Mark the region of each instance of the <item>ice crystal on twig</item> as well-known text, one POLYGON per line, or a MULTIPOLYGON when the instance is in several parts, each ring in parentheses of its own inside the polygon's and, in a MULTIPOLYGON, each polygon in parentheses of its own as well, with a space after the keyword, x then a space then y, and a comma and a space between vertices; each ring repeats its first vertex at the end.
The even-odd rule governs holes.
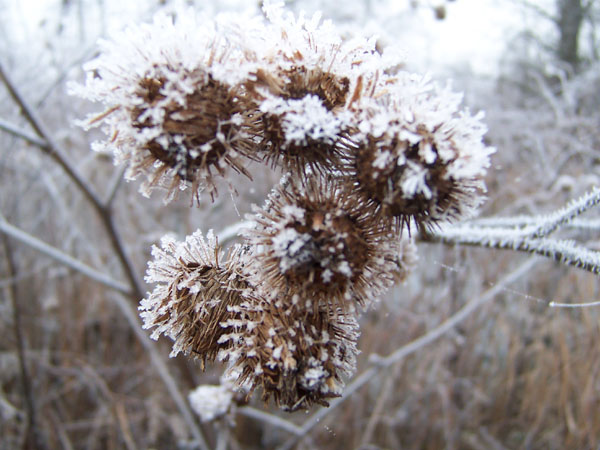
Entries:
POLYGON ((149 262, 146 282, 157 283, 152 293, 142 300, 139 308, 144 322, 144 328, 155 328, 151 336, 155 340, 162 334, 171 337, 175 342, 170 356, 175 356, 181 352, 199 359, 203 366, 206 360, 213 361, 222 347, 219 341, 222 335, 229 331, 221 324, 232 317, 231 306, 239 304, 243 299, 243 292, 248 286, 244 276, 241 272, 240 252, 237 248, 230 253, 228 259, 224 262, 224 256, 211 232, 204 238, 201 232, 197 231, 180 243, 169 237, 163 237, 160 247, 154 246, 152 252, 154 260, 149 262))
POLYGON ((344 184, 337 179, 327 180, 315 177, 301 183, 293 180, 286 190, 279 187, 269 196, 267 208, 257 210, 254 219, 256 223, 254 229, 247 230, 248 242, 256 250, 252 257, 251 270, 253 283, 264 291, 267 296, 296 295, 310 308, 329 302, 337 307, 353 309, 355 305, 366 306, 393 282, 396 257, 399 251, 397 236, 390 231, 389 224, 376 219, 374 205, 368 201, 363 201, 344 189, 344 184))

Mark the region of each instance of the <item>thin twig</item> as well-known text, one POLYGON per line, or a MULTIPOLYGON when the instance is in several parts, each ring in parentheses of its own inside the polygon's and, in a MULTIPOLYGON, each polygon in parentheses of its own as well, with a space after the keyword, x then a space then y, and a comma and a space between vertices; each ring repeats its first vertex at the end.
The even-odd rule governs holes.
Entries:
POLYGON ((240 414, 249 417, 287 431, 295 435, 300 436, 302 435, 302 429, 294 423, 272 414, 247 406, 236 410, 240 414))
POLYGON ((323 408, 311 416, 301 427, 301 434, 292 437, 277 449, 280 450, 289 450, 304 436, 323 419, 352 395, 356 391, 373 380, 379 371, 400 361, 404 358, 438 339, 465 319, 474 311, 491 300, 509 284, 526 274, 536 263, 536 258, 529 258, 516 269, 501 279, 496 284, 481 295, 472 299, 448 319, 430 331, 400 348, 386 357, 372 355, 370 359, 372 366, 366 370, 351 383, 347 386, 342 397, 333 400, 328 408, 323 408))
POLYGON ((111 207, 117 192, 122 183, 126 169, 124 166, 123 168, 115 173, 111 181, 110 186, 107 192, 106 199, 104 202, 104 207, 109 208, 111 207))
POLYGON ((14 136, 24 140, 29 143, 38 147, 46 147, 46 142, 25 130, 20 129, 19 127, 4 120, 0 119, 0 129, 14 136))
POLYGON ((448 229, 425 236, 421 236, 421 242, 439 242, 449 245, 462 245, 516 251, 531 253, 546 257, 566 265, 572 266, 596 274, 600 273, 600 252, 594 251, 578 245, 575 241, 567 240, 541 239, 522 238, 518 232, 515 236, 507 230, 489 229, 489 234, 485 228, 465 227, 448 229))
POLYGON ((54 159, 83 194, 96 212, 101 220, 107 233, 113 249, 117 255, 123 270, 131 286, 131 298, 137 302, 143 295, 142 285, 136 274, 133 264, 124 249, 123 243, 114 223, 110 208, 105 206, 95 191, 84 179, 74 166, 70 163, 66 154, 52 138, 45 128, 44 124, 37 114, 25 100, 0 63, 0 79, 5 85, 10 95, 21 110, 25 118, 41 139, 39 142, 27 141, 36 145, 45 153, 54 159))
POLYGON ((241 231, 250 227, 252 222, 248 221, 240 221, 229 226, 224 229, 218 233, 218 241, 220 245, 223 245, 229 241, 234 239, 238 236, 241 231))
POLYGON ((0 216, 0 231, 48 256, 62 264, 86 276, 91 279, 119 292, 128 296, 132 296, 131 288, 127 285, 113 279, 109 276, 100 272, 56 248, 42 241, 12 225, 7 222, 0 216))
POLYGON ((111 297, 121 311, 135 333, 138 339, 150 357, 151 361, 167 388, 190 430, 195 441, 202 450, 208 450, 209 448, 200 429, 197 425, 193 415, 175 380, 171 375, 167 366, 157 349, 156 345, 147 335, 145 331, 143 331, 139 316, 133 306, 120 295, 113 295, 111 297))

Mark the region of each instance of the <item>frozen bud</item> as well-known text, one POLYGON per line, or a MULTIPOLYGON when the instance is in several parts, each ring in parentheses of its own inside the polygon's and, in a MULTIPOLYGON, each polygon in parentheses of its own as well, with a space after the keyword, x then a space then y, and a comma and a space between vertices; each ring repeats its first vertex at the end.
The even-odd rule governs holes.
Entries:
POLYGON ((483 178, 490 163, 490 155, 495 150, 482 143, 486 129, 481 121, 483 114, 472 116, 469 111, 460 109, 461 95, 431 84, 427 78, 402 73, 394 78, 387 78, 373 98, 363 98, 353 139, 355 146, 353 166, 357 179, 357 188, 369 198, 378 203, 384 215, 394 217, 406 224, 413 222, 418 226, 432 226, 437 222, 458 220, 470 216, 483 199, 485 188, 483 178))
POLYGON ((169 238, 163 238, 160 248, 155 246, 152 251, 154 260, 149 261, 146 282, 157 283, 152 293, 142 300, 139 307, 145 328, 155 328, 151 337, 156 339, 162 334, 171 337, 175 342, 170 356, 175 356, 180 352, 198 359, 203 366, 206 361, 213 361, 221 349, 228 348, 234 343, 222 338, 233 329, 234 307, 243 301, 243 292, 249 286, 240 270, 240 250, 236 249, 230 253, 227 261, 223 261, 224 256, 211 232, 206 240, 198 230, 181 243, 169 238))
POLYGON ((235 393, 228 384, 222 384, 220 385, 201 385, 189 393, 188 398, 193 411, 200 416, 201 421, 205 423, 218 419, 226 415, 232 407, 235 393))
POLYGON ((256 250, 251 259, 250 271, 252 282, 267 296, 296 296, 316 307, 330 303, 343 309, 367 305, 393 282, 398 243, 397 236, 391 232, 387 223, 376 218, 374 205, 347 191, 343 182, 339 180, 327 180, 314 177, 302 182, 292 180, 287 188, 280 186, 274 190, 267 201, 267 207, 257 211, 254 217, 255 227, 247 231, 248 244, 256 250))
POLYGON ((306 408, 315 403, 327 406, 327 399, 340 396, 344 386, 344 378, 352 375, 356 368, 358 325, 353 314, 339 310, 335 312, 328 308, 308 313, 286 301, 281 302, 282 307, 271 302, 262 301, 252 304, 246 303, 242 305, 242 316, 248 323, 257 322, 258 328, 242 330, 242 333, 253 338, 244 340, 236 352, 226 352, 224 359, 230 361, 232 370, 240 373, 235 382, 250 385, 252 390, 262 388, 262 400, 267 402, 272 398, 277 406, 288 411, 306 408))
POLYGON ((206 188, 213 194, 216 190, 214 175, 223 175, 228 167, 249 176, 244 166, 243 156, 254 158, 253 153, 255 136, 259 129, 253 111, 253 106, 241 85, 252 65, 252 54, 230 41, 214 22, 197 17, 191 10, 179 13, 176 20, 163 14, 158 14, 152 24, 132 27, 108 41, 101 42, 99 57, 84 66, 88 76, 85 85, 73 88, 75 93, 104 105, 105 111, 91 118, 87 125, 101 126, 108 137, 105 142, 95 144, 95 149, 104 149, 114 152, 116 161, 127 163, 127 178, 134 179, 141 175, 145 177, 143 192, 148 195, 152 188, 159 186, 168 189, 168 200, 178 191, 191 187, 193 197, 198 200, 200 191, 206 188))

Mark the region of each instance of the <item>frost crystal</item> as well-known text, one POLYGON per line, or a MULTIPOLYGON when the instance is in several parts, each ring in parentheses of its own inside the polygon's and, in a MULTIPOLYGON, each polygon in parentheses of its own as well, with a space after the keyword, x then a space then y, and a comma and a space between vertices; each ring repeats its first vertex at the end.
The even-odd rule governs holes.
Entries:
POLYGON ((223 385, 201 385, 189 393, 188 399, 192 408, 200 417, 202 422, 210 422, 218 418, 223 416, 230 410, 235 393, 231 390, 231 386, 225 384, 223 385))

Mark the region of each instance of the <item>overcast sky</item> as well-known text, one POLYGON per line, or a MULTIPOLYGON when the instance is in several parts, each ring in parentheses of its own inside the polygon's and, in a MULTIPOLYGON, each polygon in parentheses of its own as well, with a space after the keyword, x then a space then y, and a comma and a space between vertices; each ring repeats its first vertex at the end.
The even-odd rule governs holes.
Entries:
MULTIPOLYGON (((325 9, 325 15, 337 15, 345 20, 354 19, 365 25, 369 32, 381 34, 387 45, 395 45, 406 53, 409 64, 416 71, 442 71, 444 67, 469 68, 475 72, 492 75, 497 73, 498 61, 508 41, 528 24, 528 15, 524 14, 523 8, 515 6, 518 0, 456 0, 448 4, 446 19, 442 21, 436 20, 431 10, 425 7, 416 12, 409 10, 409 0, 371 0, 371 17, 365 18, 366 1, 362 0, 346 1, 342 12, 337 3, 320 0, 305 0, 295 2, 311 12, 318 8, 325 9)), ((61 12, 61 0, 9 0, 2 13, 4 24, 10 16, 11 29, 3 31, 11 34, 12 39, 22 43, 32 42, 48 19, 56 21, 61 12)), ((129 21, 140 20, 140 11, 148 11, 148 6, 156 2, 111 0, 82 0, 85 6, 83 12, 71 11, 72 20, 77 20, 78 14, 86 15, 87 23, 91 15, 98 18, 94 23, 103 21, 107 29, 121 27, 129 21), (102 5, 106 12, 103 18, 98 12, 98 5, 102 5)), ((253 8, 257 2, 250 0, 207 0, 195 2, 205 9, 213 10, 242 5, 246 8, 253 8)), ((99 23, 96 29, 87 30, 89 37, 97 36, 100 32, 99 23)), ((550 0, 535 0, 541 6, 547 5, 550 0)))

